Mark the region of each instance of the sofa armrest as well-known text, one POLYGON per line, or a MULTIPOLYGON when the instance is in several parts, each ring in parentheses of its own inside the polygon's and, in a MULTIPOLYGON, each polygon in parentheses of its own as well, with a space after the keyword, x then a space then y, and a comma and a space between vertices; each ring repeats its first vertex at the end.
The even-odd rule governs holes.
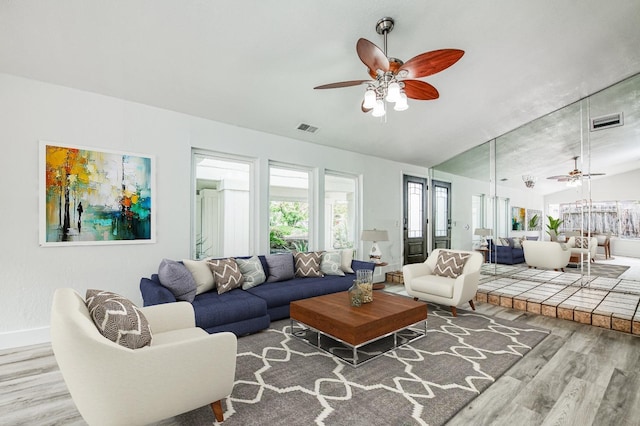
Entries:
POLYGON ((179 302, 156 305, 139 308, 148 321, 150 325, 152 333, 160 333, 173 330, 195 327, 195 316, 193 306, 187 302, 183 301, 179 302))
POLYGON ((88 424, 99 424, 104 413, 110 413, 110 421, 114 424, 145 424, 210 404, 227 396, 232 392, 236 368, 237 338, 231 333, 195 333, 191 330, 185 330, 188 337, 184 338, 178 330, 174 332, 175 341, 133 350, 114 344, 103 347, 83 359, 79 355, 71 377, 65 377, 68 386, 75 391, 73 397, 78 407, 83 407, 83 416, 88 415, 88 424), (140 407, 154 407, 151 411, 140 407))
POLYGON ((356 260, 352 260, 351 266, 354 271, 356 271, 360 269, 369 270, 373 271, 376 265, 376 264, 372 262, 356 260))
POLYGON ((433 273, 432 269, 426 263, 416 263, 404 265, 402 269, 403 275, 403 279, 405 287, 411 290, 411 281, 415 278, 419 276, 432 275, 433 273))
POLYGON ((482 271, 478 270, 473 272, 459 275, 456 279, 456 282, 453 287, 454 289, 453 299, 455 304, 466 302, 473 299, 477 291, 481 272, 482 271))
POLYGON ((161 285, 159 281, 154 277, 150 278, 142 278, 140 281, 140 289, 143 300, 143 305, 148 306, 168 303, 172 303, 177 301, 175 297, 171 291, 165 287, 161 285))

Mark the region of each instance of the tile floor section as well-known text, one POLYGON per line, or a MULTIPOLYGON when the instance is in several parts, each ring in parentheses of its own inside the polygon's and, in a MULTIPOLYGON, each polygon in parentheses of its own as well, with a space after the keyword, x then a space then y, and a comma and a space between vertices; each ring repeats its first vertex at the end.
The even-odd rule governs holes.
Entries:
POLYGON ((494 276, 493 271, 494 265, 486 265, 483 270, 476 300, 510 308, 563 319, 633 334, 640 335, 640 281, 599 276, 583 276, 579 273, 569 271, 565 272, 531 269, 515 266, 499 265, 494 276))

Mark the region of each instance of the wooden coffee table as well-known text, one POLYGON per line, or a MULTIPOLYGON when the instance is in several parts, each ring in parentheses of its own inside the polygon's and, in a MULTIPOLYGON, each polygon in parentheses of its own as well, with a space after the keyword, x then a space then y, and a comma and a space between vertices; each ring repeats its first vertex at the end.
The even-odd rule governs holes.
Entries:
POLYGON ((348 292, 341 292, 292 302, 290 306, 291 330, 293 335, 353 366, 358 366, 391 350, 425 336, 426 332, 427 308, 426 303, 401 296, 375 291, 373 302, 357 307, 350 306, 348 292), (424 321, 424 330, 414 327, 424 321))

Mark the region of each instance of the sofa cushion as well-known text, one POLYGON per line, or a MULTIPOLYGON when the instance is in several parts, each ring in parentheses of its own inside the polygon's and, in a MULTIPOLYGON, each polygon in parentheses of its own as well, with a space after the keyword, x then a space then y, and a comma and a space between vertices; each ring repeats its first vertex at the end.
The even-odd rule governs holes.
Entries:
POLYGON ((234 258, 225 258, 223 259, 212 259, 207 261, 208 264, 213 274, 218 294, 224 293, 241 286, 244 281, 244 279, 234 258))
POLYGON ((413 278, 411 282, 411 286, 414 291, 433 295, 446 298, 453 298, 454 280, 450 279, 452 278, 435 275, 426 275, 413 278))
POLYGON ((341 268, 343 272, 348 273, 354 273, 354 270, 352 269, 353 253, 353 249, 342 249, 341 252, 341 268))
POLYGON ((522 247, 522 238, 518 237, 511 237, 507 238, 510 247, 517 249, 521 249, 522 247))
POLYGON ((320 269, 323 274, 328 275, 333 275, 344 276, 345 274, 341 267, 341 253, 337 251, 324 251, 321 256, 320 269))
POLYGON ((443 250, 439 254, 434 270, 435 275, 452 278, 456 278, 462 274, 465 263, 470 256, 470 253, 460 253, 443 250))
POLYGON ((191 273, 197 285, 196 295, 209 291, 215 288, 214 278, 211 270, 206 261, 199 261, 184 259, 183 263, 191 273))
POLYGON ((112 292, 90 289, 86 293, 86 303, 89 313, 100 333, 108 339, 126 348, 137 349, 150 345, 152 340, 151 330, 148 321, 141 311, 128 299, 112 292))
POLYGON ((236 262, 244 279, 241 289, 246 290, 266 282, 266 275, 263 269, 262 264, 258 256, 254 256, 248 259, 235 258, 236 262))
POLYGON ((295 270, 295 276, 300 278, 315 277, 323 277, 322 273, 320 269, 320 264, 321 252, 308 252, 304 253, 298 252, 294 252, 295 270))
POLYGON ((177 300, 184 301, 193 302, 196 293, 197 287, 196 283, 191 273, 184 264, 170 259, 163 259, 159 265, 158 276, 161 284, 170 290, 177 300))
POLYGON ((268 265, 269 271, 267 282, 275 282, 287 280, 294 278, 294 268, 293 255, 290 253, 273 254, 264 256, 268 265))
MULTIPOLYGON (((236 288, 222 294, 215 292, 208 292, 198 296, 193 303, 196 326, 205 329, 210 329, 219 326, 250 320, 256 318, 264 317, 267 313, 267 305, 265 301, 239 288, 236 288)), ((261 288, 261 285, 250 290, 261 288)))

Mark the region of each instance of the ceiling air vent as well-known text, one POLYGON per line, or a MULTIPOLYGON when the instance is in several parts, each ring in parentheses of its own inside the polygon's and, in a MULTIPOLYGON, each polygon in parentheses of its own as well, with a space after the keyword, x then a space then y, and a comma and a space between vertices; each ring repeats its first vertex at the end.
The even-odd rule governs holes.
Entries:
POLYGON ((318 130, 318 128, 305 123, 302 123, 298 125, 297 129, 304 132, 312 133, 316 133, 318 130))
POLYGON ((612 127, 621 126, 623 125, 623 113, 617 113, 590 119, 590 130, 593 131, 600 130, 612 127))

